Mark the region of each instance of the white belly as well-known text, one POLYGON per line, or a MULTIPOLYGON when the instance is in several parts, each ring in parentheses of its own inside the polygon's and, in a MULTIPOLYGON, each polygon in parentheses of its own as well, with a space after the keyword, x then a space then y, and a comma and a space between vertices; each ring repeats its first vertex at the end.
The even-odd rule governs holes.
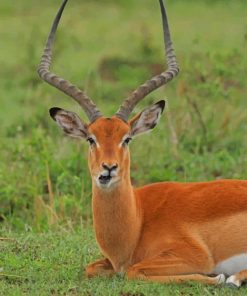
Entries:
POLYGON ((247 253, 243 254, 236 255, 225 260, 217 264, 213 272, 213 273, 217 274, 226 273, 224 274, 232 275, 242 270, 247 270, 247 253))

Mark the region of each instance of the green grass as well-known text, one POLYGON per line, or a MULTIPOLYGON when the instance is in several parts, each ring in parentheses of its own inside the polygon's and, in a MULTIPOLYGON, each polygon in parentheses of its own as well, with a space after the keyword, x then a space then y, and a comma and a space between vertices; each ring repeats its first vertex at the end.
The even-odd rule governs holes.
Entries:
POLYGON ((46 296, 49 295, 81 295, 85 296, 98 295, 120 296, 147 295, 168 295, 172 296, 191 295, 195 296, 210 295, 220 296, 241 295, 246 295, 246 289, 233 290, 228 288, 207 286, 199 284, 189 283, 180 286, 171 284, 167 285, 158 284, 139 281, 128 281, 118 276, 108 279, 104 278, 86 279, 82 267, 100 256, 92 234, 91 227, 86 230, 82 228, 80 232, 62 232, 58 233, 50 232, 42 234, 24 233, 17 236, 11 235, 12 240, 8 241, 0 242, 0 268, 3 269, 0 273, 0 287, 1 295, 9 296, 18 295, 46 296))
MULTIPOLYGON (((35 73, 49 28, 60 1, 32 1, 24 0, 13 3, 7 0, 2 0, 0 4, 0 34, 2 42, 0 48, 0 127, 0 235, 16 237, 17 242, 0 242, 0 265, 6 274, 26 277, 0 277, 0 294, 8 295, 42 295, 81 294, 85 290, 90 295, 107 295, 107 288, 115 289, 117 296, 121 292, 141 292, 147 295, 163 294, 172 295, 227 295, 225 290, 192 285, 174 286, 153 285, 145 283, 128 283, 122 279, 115 278, 111 280, 99 279, 87 281, 83 278, 79 280, 84 265, 99 255, 92 235, 91 202, 91 182, 87 167, 87 144, 64 137, 48 116, 48 109, 53 106, 60 106, 84 115, 73 101, 40 80, 35 73)), ((247 179, 247 136, 246 70, 247 60, 246 52, 247 38, 246 3, 242 1, 205 1, 166 1, 172 35, 181 70, 180 76, 166 87, 151 94, 135 109, 136 113, 147 105, 166 97, 169 105, 158 127, 151 133, 139 138, 131 145, 132 167, 132 178, 135 186, 164 180, 187 181, 201 181, 223 178, 247 179)), ((86 90, 106 115, 112 115, 129 92, 165 66, 159 7, 155 1, 141 0, 112 1, 114 0, 74 1, 70 0, 64 14, 55 44, 53 70, 86 90)))

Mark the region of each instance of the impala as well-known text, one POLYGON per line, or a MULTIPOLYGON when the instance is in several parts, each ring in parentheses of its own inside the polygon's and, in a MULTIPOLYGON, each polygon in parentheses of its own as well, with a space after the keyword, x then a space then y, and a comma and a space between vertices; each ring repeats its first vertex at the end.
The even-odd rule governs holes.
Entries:
POLYGON ((238 287, 247 279, 247 181, 233 180, 221 180, 208 182, 192 183, 165 182, 150 184, 140 188, 133 188, 130 179, 130 157, 128 143, 137 136, 154 128, 158 122, 165 107, 165 101, 161 101, 149 107, 128 121, 128 119, 135 106, 148 94, 173 79, 179 72, 170 36, 166 12, 163 2, 159 0, 162 17, 166 55, 168 66, 167 70, 147 81, 136 89, 123 103, 114 116, 106 119, 89 97, 81 90, 67 81, 50 72, 52 46, 59 21, 67 1, 65 0, 57 14, 47 41, 38 71, 41 78, 71 97, 80 104, 89 119, 88 125, 75 114, 57 107, 50 109, 50 115, 67 135, 84 139, 89 143, 88 162, 92 180, 92 200, 94 228, 97 242, 103 255, 102 259, 86 267, 86 273, 88 277, 103 275, 112 275, 116 273, 126 273, 128 279, 140 279, 165 283, 174 282, 195 281, 210 284, 226 283, 238 287))

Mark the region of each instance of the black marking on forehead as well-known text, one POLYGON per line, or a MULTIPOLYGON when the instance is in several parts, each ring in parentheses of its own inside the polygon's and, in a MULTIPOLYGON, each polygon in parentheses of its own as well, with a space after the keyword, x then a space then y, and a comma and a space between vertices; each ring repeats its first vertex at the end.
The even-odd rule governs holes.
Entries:
POLYGON ((106 120, 111 120, 111 118, 106 118, 106 120))

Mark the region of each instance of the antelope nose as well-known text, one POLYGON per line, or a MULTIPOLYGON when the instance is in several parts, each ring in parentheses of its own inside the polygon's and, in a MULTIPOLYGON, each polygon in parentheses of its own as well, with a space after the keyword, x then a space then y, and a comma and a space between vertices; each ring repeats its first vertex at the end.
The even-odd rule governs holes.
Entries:
POLYGON ((116 170, 118 168, 118 164, 114 163, 116 164, 111 165, 104 163, 102 163, 102 167, 106 170, 108 170, 110 172, 116 170))

